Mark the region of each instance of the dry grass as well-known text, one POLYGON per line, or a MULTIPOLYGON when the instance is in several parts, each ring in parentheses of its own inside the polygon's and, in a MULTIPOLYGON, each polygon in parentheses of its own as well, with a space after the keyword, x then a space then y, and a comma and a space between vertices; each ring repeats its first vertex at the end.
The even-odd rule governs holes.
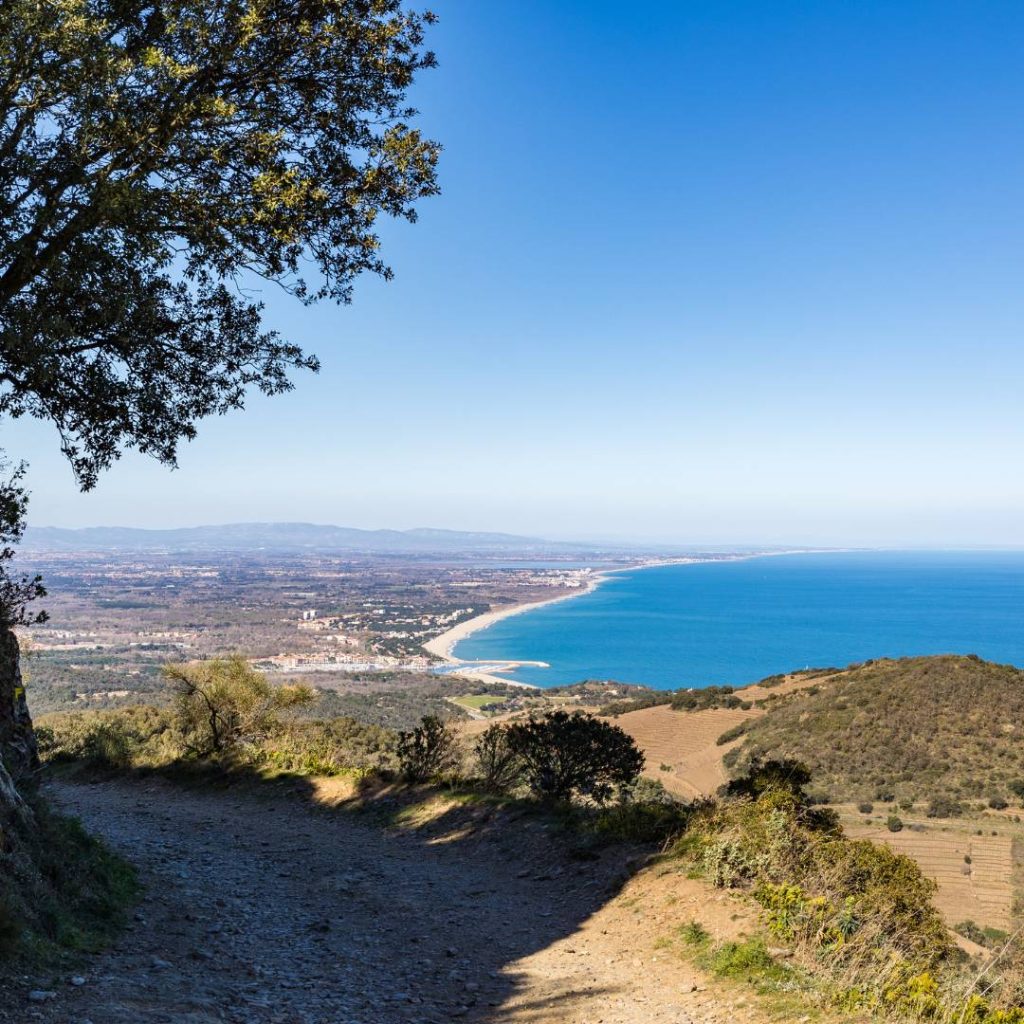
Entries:
MULTIPOLYGON (((728 774, 722 762, 723 755, 739 744, 740 739, 721 746, 716 741, 728 730, 765 714, 765 708, 756 706, 746 709, 717 708, 694 711, 677 711, 665 704, 621 714, 613 721, 631 735, 647 757, 646 774, 657 779, 673 794, 684 799, 714 794, 727 780, 728 774), (662 770, 661 765, 671 767, 670 771, 662 770)), ((823 681, 818 676, 794 675, 771 687, 753 685, 736 691, 736 696, 745 701, 773 701, 823 681)))
POLYGON ((759 714, 757 710, 727 709, 713 709, 688 713, 676 711, 667 706, 656 706, 620 715, 614 721, 637 742, 647 758, 645 774, 661 781, 670 792, 685 799, 712 793, 727 780, 721 758, 727 747, 716 746, 716 741, 724 732, 759 714), (670 766, 670 771, 662 770, 661 765, 670 766))

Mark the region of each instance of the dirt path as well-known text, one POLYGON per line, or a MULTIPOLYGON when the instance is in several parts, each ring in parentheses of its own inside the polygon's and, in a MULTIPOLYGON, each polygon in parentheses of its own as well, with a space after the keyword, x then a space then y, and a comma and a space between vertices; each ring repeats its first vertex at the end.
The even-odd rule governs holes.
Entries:
POLYGON ((227 791, 202 794, 152 782, 52 785, 50 797, 140 866, 147 894, 131 929, 116 949, 87 963, 77 987, 60 978, 44 984, 57 995, 40 1004, 27 1001, 28 990, 41 979, 25 979, 25 990, 0 993, 0 1020, 72 1024, 211 1024, 391 1024, 465 1021, 507 1024, 706 1024, 763 1019, 741 999, 727 999, 670 952, 656 950, 656 940, 682 921, 717 915, 721 928, 737 930, 735 908, 681 877, 645 872, 623 886, 625 852, 604 853, 598 860, 580 861, 528 819, 489 828, 479 817, 467 829, 465 813, 442 813, 420 828, 385 828, 351 813, 320 809, 295 794, 271 797, 227 791))

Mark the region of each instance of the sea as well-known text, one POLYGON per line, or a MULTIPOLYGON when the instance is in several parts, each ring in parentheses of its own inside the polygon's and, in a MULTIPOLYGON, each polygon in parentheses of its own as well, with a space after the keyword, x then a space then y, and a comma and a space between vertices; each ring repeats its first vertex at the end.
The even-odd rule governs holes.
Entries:
POLYGON ((593 679, 637 683, 663 689, 749 683, 773 674, 810 667, 841 666, 874 658, 949 653, 976 654, 988 660, 1024 666, 1024 551, 904 551, 795 554, 651 567, 614 573, 592 593, 507 618, 460 641, 453 654, 462 659, 485 662, 520 660, 547 662, 548 668, 525 666, 502 675, 513 680, 545 687, 593 679))

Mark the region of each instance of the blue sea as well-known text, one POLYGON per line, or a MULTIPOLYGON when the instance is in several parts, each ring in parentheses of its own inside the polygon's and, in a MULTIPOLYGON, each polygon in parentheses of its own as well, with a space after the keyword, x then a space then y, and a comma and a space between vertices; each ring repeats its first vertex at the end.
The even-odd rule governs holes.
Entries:
POLYGON ((506 677, 541 686, 561 685, 587 679, 611 679, 668 688, 748 683, 775 673, 812 666, 840 666, 870 658, 947 653, 975 653, 990 660, 1024 666, 1024 552, 857 552, 789 555, 656 567, 613 574, 595 592, 502 620, 460 642, 453 653, 465 660, 494 661, 509 659, 547 662, 550 668, 522 667, 506 677))

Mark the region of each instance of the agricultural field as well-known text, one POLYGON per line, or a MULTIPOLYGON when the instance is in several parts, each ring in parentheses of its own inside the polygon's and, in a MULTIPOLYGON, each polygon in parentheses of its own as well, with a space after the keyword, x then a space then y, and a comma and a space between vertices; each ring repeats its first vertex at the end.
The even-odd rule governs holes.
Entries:
POLYGON ((935 903, 951 927, 966 921, 974 921, 980 926, 1007 932, 1013 928, 1014 880, 1014 841, 1021 842, 1024 831, 1019 823, 1007 823, 987 815, 982 819, 931 819, 904 815, 905 827, 899 832, 890 832, 881 818, 858 818, 852 806, 838 807, 847 834, 854 838, 864 838, 887 846, 914 859, 921 867, 925 875, 935 880, 938 886, 935 903))
MULTIPOLYGON (((645 774, 657 779, 675 796, 686 799, 712 794, 727 781, 728 775, 722 760, 723 756, 742 742, 741 737, 722 745, 717 742, 723 734, 766 713, 765 708, 755 704, 749 708, 714 708, 692 711, 673 710, 669 705, 658 705, 618 715, 613 721, 631 735, 644 752, 647 760, 645 774)), ((735 695, 745 702, 770 702, 819 682, 817 677, 800 674, 786 677, 774 686, 754 685, 736 691, 735 695)))
POLYGON ((723 733, 760 714, 757 709, 711 709, 693 712, 675 711, 665 704, 621 714, 613 722, 630 734, 643 751, 647 760, 645 774, 657 779, 673 794, 685 799, 712 793, 727 780, 721 756, 730 747, 717 745, 716 741, 723 733))
POLYGON ((486 709, 503 703, 503 697, 495 694, 468 694, 450 698, 450 702, 466 711, 473 716, 493 717, 493 713, 489 715, 486 709))

